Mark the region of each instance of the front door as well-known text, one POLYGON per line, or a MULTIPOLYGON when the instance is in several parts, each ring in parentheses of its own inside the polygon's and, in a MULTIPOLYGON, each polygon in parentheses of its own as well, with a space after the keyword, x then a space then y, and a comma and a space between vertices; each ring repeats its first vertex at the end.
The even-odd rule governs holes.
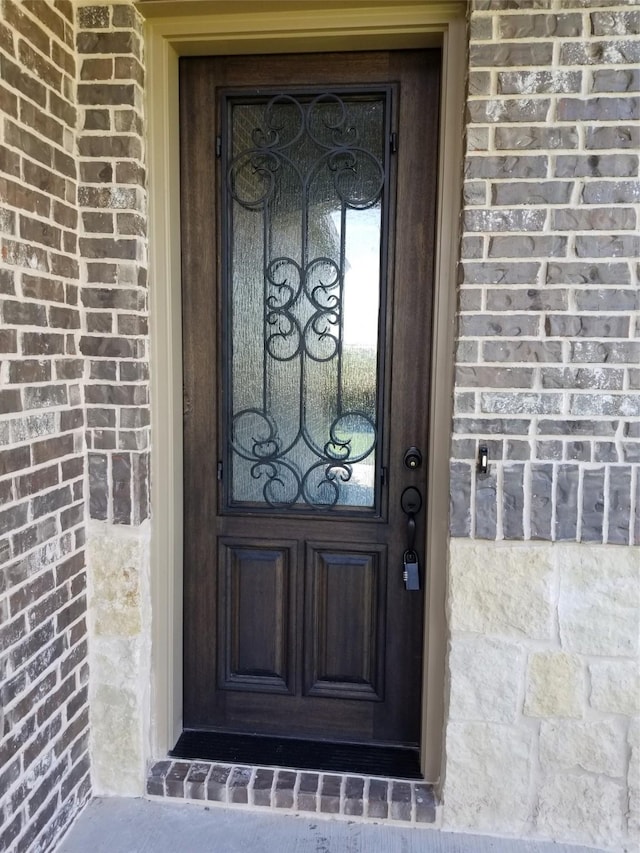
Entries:
POLYGON ((439 54, 434 50, 365 53, 183 59, 180 73, 184 396, 184 723, 185 729, 268 735, 357 744, 418 745, 421 719, 424 589, 429 574, 423 558, 428 426, 439 54))

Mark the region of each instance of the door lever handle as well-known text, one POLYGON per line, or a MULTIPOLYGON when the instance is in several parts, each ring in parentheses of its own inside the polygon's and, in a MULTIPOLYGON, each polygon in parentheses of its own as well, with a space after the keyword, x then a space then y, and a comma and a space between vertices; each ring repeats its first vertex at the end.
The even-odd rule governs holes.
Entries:
POLYGON ((418 557, 415 547, 416 523, 416 515, 422 507, 422 498, 420 492, 414 487, 407 487, 401 495, 401 508, 407 516, 407 547, 403 556, 403 577, 406 590, 419 590, 420 586, 419 579, 419 564, 418 557))

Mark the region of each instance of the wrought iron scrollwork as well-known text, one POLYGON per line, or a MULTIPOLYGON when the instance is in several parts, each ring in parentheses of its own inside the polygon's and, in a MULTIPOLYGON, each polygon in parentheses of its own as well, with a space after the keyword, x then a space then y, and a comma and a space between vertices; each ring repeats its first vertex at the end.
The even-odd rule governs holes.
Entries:
POLYGON ((353 466, 373 455, 379 441, 375 410, 370 412, 345 406, 342 371, 346 217, 349 210, 361 211, 379 205, 386 185, 386 163, 363 143, 361 133, 350 118, 349 104, 337 93, 323 93, 310 97, 279 94, 260 105, 250 101, 255 124, 245 136, 250 145, 239 150, 231 144, 226 166, 229 222, 232 226, 234 205, 259 216, 263 247, 263 358, 261 403, 230 412, 228 424, 233 454, 247 463, 251 477, 260 485, 262 498, 268 506, 329 509, 347 502, 343 493, 353 474, 353 466), (333 210, 341 217, 335 255, 313 253, 307 205, 311 196, 319 198, 318 184, 331 189, 333 210), (289 413, 297 429, 283 429, 274 416, 271 395, 273 364, 290 362, 299 365, 298 410, 289 413), (314 405, 307 377, 311 364, 336 363, 333 415, 324 426, 324 438, 319 438, 309 424, 314 405), (298 257, 272 253, 275 208, 283 205, 283 175, 300 198, 294 217, 299 235, 298 257))

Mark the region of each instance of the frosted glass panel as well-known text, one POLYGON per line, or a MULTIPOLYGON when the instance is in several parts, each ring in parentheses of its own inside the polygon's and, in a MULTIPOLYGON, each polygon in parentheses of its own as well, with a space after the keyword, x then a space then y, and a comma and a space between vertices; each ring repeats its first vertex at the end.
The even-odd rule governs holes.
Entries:
POLYGON ((379 342, 381 297, 385 259, 383 235, 386 199, 386 93, 303 96, 280 95, 260 102, 229 98, 224 169, 226 180, 226 299, 227 429, 231 450, 230 503, 305 510, 375 506, 380 436, 379 342))

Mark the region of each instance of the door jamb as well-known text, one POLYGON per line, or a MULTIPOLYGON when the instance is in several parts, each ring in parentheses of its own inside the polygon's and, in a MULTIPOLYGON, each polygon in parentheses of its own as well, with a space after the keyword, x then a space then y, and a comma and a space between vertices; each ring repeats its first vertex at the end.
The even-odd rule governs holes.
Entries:
POLYGON ((445 603, 448 542, 448 478, 459 217, 462 177, 463 108, 466 61, 466 0, 439 2, 431 0, 346 0, 329 12, 304 7, 303 0, 286 5, 279 0, 260 3, 261 12, 228 14, 225 2, 169 3, 165 1, 138 5, 146 20, 149 193, 149 228, 152 371, 152 496, 153 516, 151 550, 152 644, 152 720, 147 737, 152 757, 165 756, 182 731, 182 411, 178 107, 178 58, 183 55, 237 54, 407 48, 443 46, 438 206, 434 287, 434 313, 428 492, 425 557, 427 568, 423 680, 422 769, 428 782, 438 783, 443 771, 446 633, 445 603), (187 8, 205 12, 197 15, 184 14, 187 8))

